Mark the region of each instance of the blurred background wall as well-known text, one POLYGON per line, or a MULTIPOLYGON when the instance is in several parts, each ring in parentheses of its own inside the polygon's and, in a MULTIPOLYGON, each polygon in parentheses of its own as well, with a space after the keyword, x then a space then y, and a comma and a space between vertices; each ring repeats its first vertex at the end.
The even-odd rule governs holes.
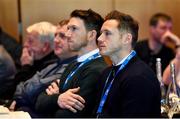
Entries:
POLYGON ((56 24, 61 20, 65 18, 68 18, 70 13, 75 9, 87 9, 91 8, 99 13, 104 17, 106 14, 112 10, 116 9, 122 12, 123 12, 127 13, 131 15, 137 20, 138 20, 140 27, 139 35, 139 39, 145 38, 149 35, 148 32, 149 28, 148 26, 150 17, 155 13, 159 12, 163 12, 171 16, 173 20, 174 25, 173 28, 173 32, 180 36, 180 24, 179 19, 180 21, 180 15, 177 14, 180 12, 180 0, 0 0, 0 25, 4 31, 5 31, 21 42, 20 37, 21 33, 23 37, 24 36, 26 27, 36 22, 43 21, 49 21, 55 24, 56 24))

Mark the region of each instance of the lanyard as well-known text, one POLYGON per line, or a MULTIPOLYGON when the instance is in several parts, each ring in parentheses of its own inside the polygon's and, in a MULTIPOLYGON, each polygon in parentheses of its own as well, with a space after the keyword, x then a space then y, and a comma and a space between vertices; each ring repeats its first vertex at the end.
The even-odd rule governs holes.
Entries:
POLYGON ((63 88, 64 90, 68 82, 69 81, 73 78, 70 78, 85 64, 92 60, 96 59, 96 58, 100 57, 100 54, 98 53, 95 54, 87 58, 85 61, 81 62, 81 64, 73 71, 68 75, 63 86, 63 88))
POLYGON ((115 78, 118 74, 128 63, 136 54, 137 53, 133 50, 130 54, 124 61, 121 65, 118 70, 115 74, 115 75, 112 80, 107 87, 105 91, 105 88, 110 77, 110 75, 112 72, 113 71, 110 72, 105 83, 105 85, 103 91, 104 94, 101 96, 101 100, 97 111, 97 115, 99 115, 102 111, 104 105, 106 101, 108 95, 111 87, 115 78))

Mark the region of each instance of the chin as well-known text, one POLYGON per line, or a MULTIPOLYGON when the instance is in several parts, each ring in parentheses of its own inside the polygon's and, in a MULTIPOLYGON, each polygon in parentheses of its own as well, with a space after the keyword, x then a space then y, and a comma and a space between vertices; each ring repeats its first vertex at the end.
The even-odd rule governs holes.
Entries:
POLYGON ((57 56, 61 54, 63 52, 59 51, 56 51, 54 52, 56 56, 57 54, 57 56))
POLYGON ((108 56, 108 53, 104 51, 100 51, 100 54, 104 56, 108 56))
POLYGON ((79 51, 81 49, 79 48, 70 46, 70 48, 69 46, 70 50, 75 51, 79 51))

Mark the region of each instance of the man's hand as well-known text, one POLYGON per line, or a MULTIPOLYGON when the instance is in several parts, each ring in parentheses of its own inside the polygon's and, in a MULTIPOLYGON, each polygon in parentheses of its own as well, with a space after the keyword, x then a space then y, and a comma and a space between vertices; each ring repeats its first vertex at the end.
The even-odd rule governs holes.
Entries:
POLYGON ((9 107, 10 112, 11 111, 14 111, 16 106, 16 101, 14 100, 9 107))
POLYGON ((46 92, 48 95, 59 94, 59 87, 60 79, 55 80, 57 81, 52 82, 50 86, 48 86, 48 89, 47 87, 46 92))
POLYGON ((28 48, 29 47, 24 47, 22 53, 20 61, 21 59, 21 65, 33 65, 34 59, 34 53, 29 51, 28 48))
POLYGON ((74 94, 78 92, 79 92, 80 88, 79 86, 78 88, 70 89, 60 95, 59 94, 58 100, 57 102, 59 106, 63 109, 67 109, 73 112, 74 114, 75 112, 76 114, 77 110, 82 110, 84 107, 85 100, 80 96, 78 94, 74 94))
POLYGON ((176 45, 180 45, 180 41, 179 37, 172 33, 173 32, 167 31, 166 31, 162 37, 161 40, 162 43, 166 43, 167 41, 168 40, 169 40, 175 44, 176 45))

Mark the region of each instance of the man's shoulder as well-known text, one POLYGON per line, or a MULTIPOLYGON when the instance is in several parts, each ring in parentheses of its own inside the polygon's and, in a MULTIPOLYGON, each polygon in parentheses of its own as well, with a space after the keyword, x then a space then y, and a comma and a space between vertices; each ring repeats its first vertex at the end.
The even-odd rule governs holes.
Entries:
POLYGON ((147 74, 154 75, 154 73, 150 67, 143 61, 136 56, 130 63, 128 67, 126 68, 128 69, 127 72, 130 72, 131 75, 140 75, 147 74))
POLYGON ((141 40, 140 40, 136 43, 136 47, 143 46, 147 46, 148 44, 148 39, 143 39, 141 40))
POLYGON ((107 63, 105 61, 103 57, 99 57, 99 58, 93 60, 87 64, 87 68, 88 67, 91 69, 97 70, 101 69, 105 69, 107 67, 107 63))
POLYGON ((144 56, 145 54, 146 56, 149 51, 150 50, 148 44, 148 40, 143 40, 141 41, 140 41, 136 44, 134 49, 140 57, 144 56))

